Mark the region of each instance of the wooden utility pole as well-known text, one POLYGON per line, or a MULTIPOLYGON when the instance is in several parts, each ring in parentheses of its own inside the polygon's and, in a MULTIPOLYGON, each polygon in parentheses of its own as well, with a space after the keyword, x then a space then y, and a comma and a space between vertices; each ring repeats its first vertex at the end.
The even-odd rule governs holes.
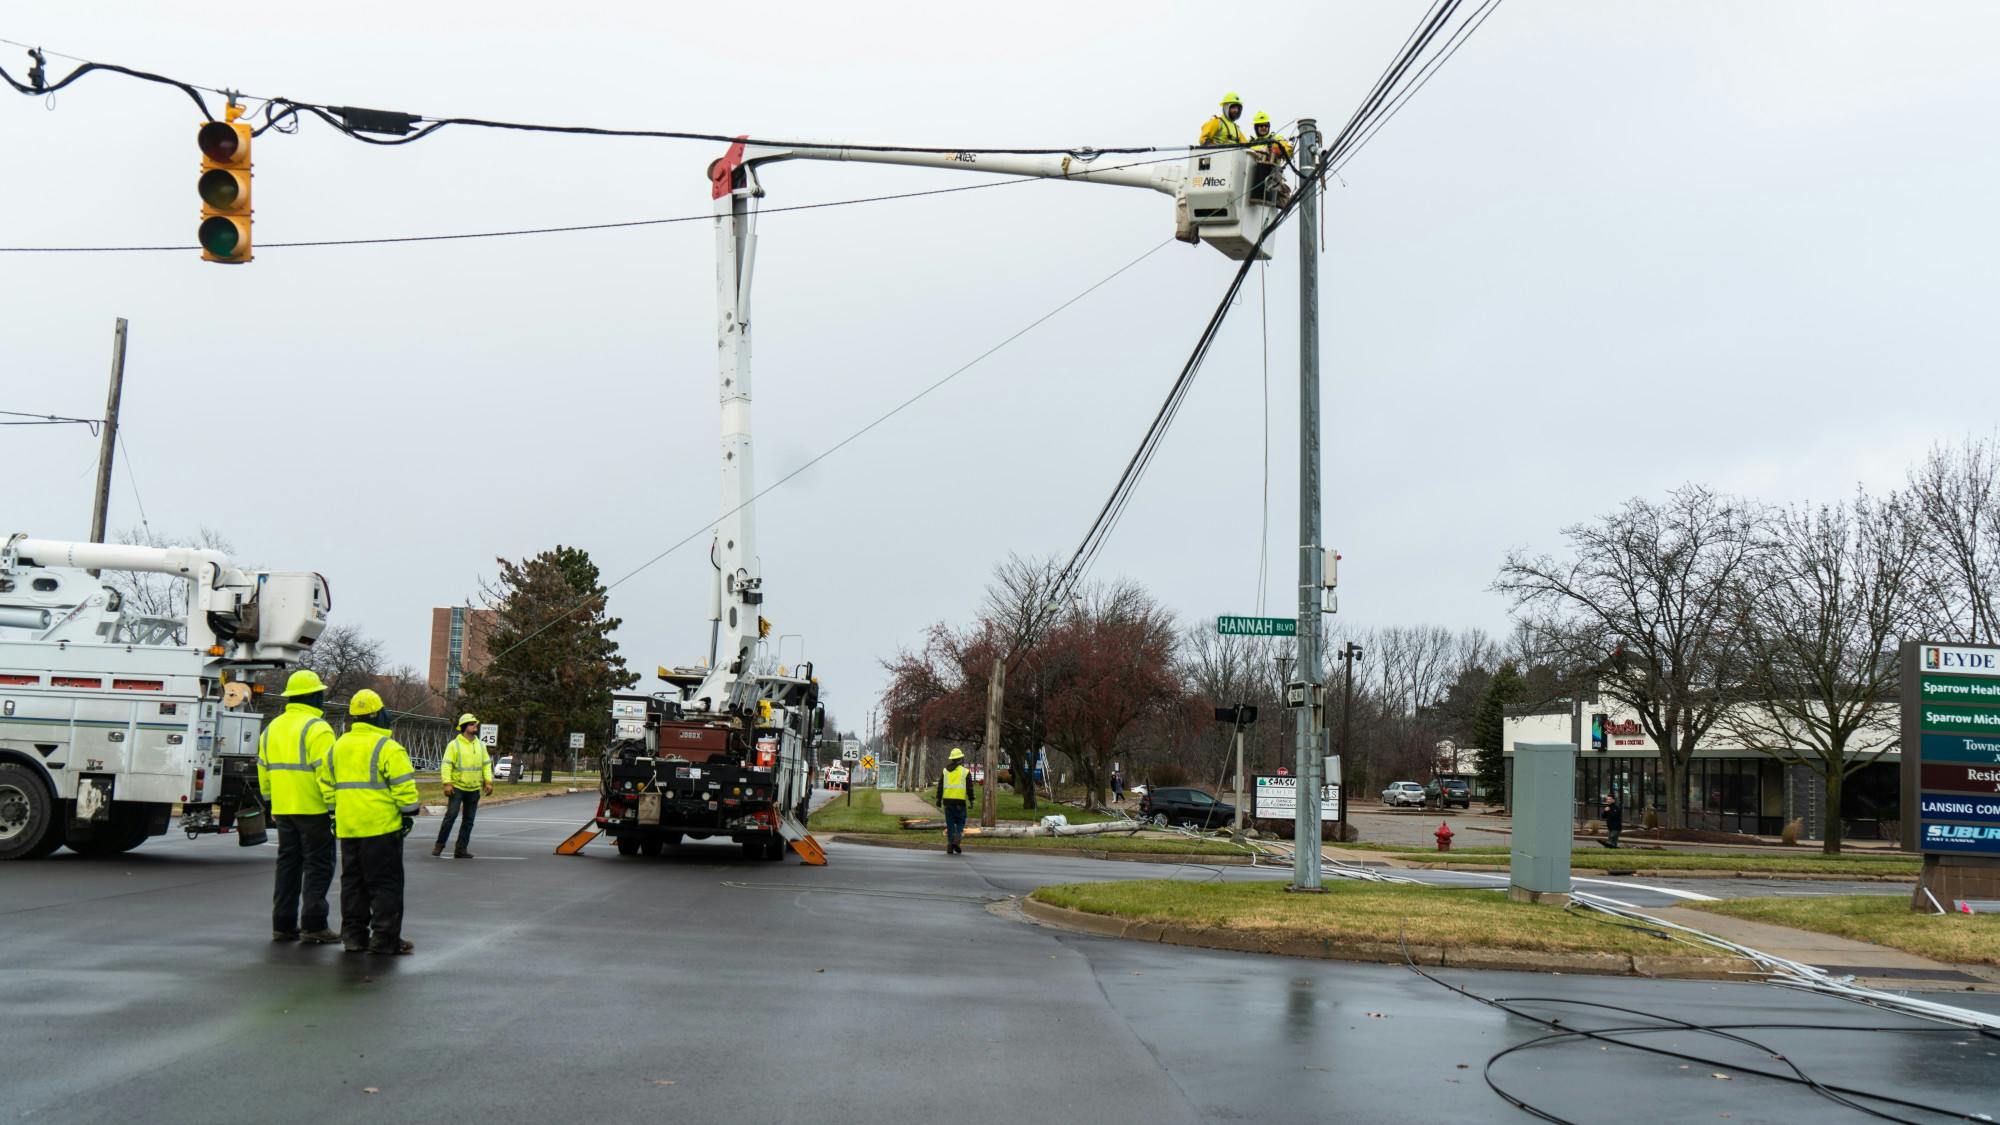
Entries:
MULTIPOLYGON (((105 543, 108 514, 108 504, 117 439, 127 337, 127 319, 116 318, 114 333, 114 345, 106 410, 100 436, 101 443, 90 535, 90 542, 105 543)), ((99 572, 91 570, 93 577, 99 572)))
POLYGON ((990 680, 985 739, 983 751, 982 810, 981 826, 994 827, 997 823, 997 770, 1006 674, 1005 656, 996 658, 990 680))

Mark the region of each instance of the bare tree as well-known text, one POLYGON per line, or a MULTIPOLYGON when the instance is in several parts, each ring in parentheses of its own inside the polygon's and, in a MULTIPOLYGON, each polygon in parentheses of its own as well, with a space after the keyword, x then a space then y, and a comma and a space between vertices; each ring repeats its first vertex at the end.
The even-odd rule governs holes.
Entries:
POLYGON ((1564 666, 1592 669, 1599 692, 1631 708, 1660 752, 1668 827, 1685 827, 1685 775, 1694 748, 1721 716, 1728 688, 1742 661, 1742 588, 1758 550, 1760 513, 1750 506, 1693 484, 1672 491, 1662 504, 1638 497, 1595 521, 1564 529, 1573 557, 1563 561, 1516 551, 1509 555, 1494 586, 1531 613, 1536 634, 1551 646, 1564 666))
MULTIPOLYGON (((118 591, 127 610, 152 617, 182 617, 186 614, 187 580, 176 576, 153 572, 108 570, 103 573, 105 583, 118 591)), ((142 528, 127 528, 114 533, 114 539, 119 545, 158 547, 188 547, 218 551, 233 557, 234 548, 227 538, 214 529, 204 526, 191 536, 182 535, 156 536, 142 528)), ((184 643, 185 633, 176 635, 176 643, 184 643)))
POLYGON ((1841 800, 1843 780, 1898 745, 1900 733, 1894 701, 1899 683, 1898 644, 1917 625, 1920 596, 1911 583, 1922 556, 1920 518, 1896 495, 1877 502, 1860 493, 1852 502, 1781 511, 1771 516, 1769 549, 1754 554, 1743 590, 1747 600, 1741 617, 1746 644, 1739 666, 1744 699, 1727 709, 1719 726, 1748 747, 1812 769, 1826 781, 1827 813, 1823 852, 1838 855, 1842 840, 1841 800))
POLYGON ((1909 474, 1906 498, 1923 532, 1924 561, 1914 574, 1932 601, 1924 627, 1935 639, 1981 644, 1995 643, 2000 637, 2000 495, 2000 454, 1991 440, 1977 438, 1960 447, 1938 444, 1909 474))
POLYGON ((381 642, 366 635, 358 625, 342 623, 329 625, 305 656, 302 666, 315 672, 326 686, 327 700, 343 702, 356 691, 369 686, 374 682, 384 662, 381 642))

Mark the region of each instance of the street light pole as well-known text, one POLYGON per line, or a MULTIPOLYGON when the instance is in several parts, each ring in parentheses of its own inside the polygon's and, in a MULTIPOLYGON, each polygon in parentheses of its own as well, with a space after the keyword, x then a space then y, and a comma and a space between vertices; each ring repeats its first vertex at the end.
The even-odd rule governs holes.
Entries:
POLYGON ((1297 723, 1294 873, 1290 890, 1303 892, 1321 891, 1321 795, 1323 703, 1321 689, 1320 616, 1323 598, 1321 541, 1318 280, 1318 227, 1315 174, 1320 160, 1320 139, 1315 120, 1308 118, 1299 120, 1298 165, 1301 177, 1299 207, 1300 292, 1299 607, 1296 631, 1299 680, 1306 685, 1306 705, 1297 723))
POLYGON ((1345 839, 1348 820, 1348 795, 1354 776, 1346 761, 1349 753, 1351 728, 1353 669, 1354 662, 1361 657, 1362 650, 1360 646, 1350 641, 1345 643, 1340 656, 1344 662, 1343 703, 1339 757, 1341 780, 1338 801, 1338 816, 1341 838, 1345 839))

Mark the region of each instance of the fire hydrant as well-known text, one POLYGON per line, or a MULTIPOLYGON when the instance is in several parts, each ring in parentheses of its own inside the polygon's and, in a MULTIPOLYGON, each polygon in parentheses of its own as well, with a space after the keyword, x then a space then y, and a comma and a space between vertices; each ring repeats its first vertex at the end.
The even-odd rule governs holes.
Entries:
POLYGON ((1454 834, 1447 823, 1441 821, 1439 829, 1434 834, 1437 844, 1437 851, 1442 852, 1448 852, 1451 848, 1452 839, 1454 834))

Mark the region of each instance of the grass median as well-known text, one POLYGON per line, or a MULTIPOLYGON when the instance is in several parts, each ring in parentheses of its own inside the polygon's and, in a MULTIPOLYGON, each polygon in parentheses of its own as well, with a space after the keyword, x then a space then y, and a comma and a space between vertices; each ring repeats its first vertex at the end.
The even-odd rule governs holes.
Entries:
POLYGON ((1959 964, 2000 965, 2000 915, 1929 914, 1913 912, 1904 896, 1858 896, 1751 898, 1681 904, 1692 908, 1754 921, 1822 933, 1879 944, 1943 962, 1959 964))
POLYGON ((1405 937, 1413 945, 1567 953, 1601 953, 1673 956, 1674 947, 1656 938, 1555 908, 1517 903, 1491 891, 1334 881, 1319 895, 1291 894, 1280 882, 1200 883, 1164 880, 1049 885, 1033 891, 1032 898, 1048 905, 1129 920, 1244 933, 1274 940, 1338 941, 1394 944, 1405 937))
MULTIPOLYGON (((1814 852, 1796 855, 1750 854, 1725 854, 1664 850, 1586 848, 1572 852, 1572 866, 1580 869, 1772 874, 1868 875, 1915 878, 1920 873, 1921 859, 1905 856, 1857 856, 1823 857, 1814 852)), ((1409 862, 1433 865, 1485 866, 1504 867, 1510 862, 1509 850, 1503 847, 1477 847, 1442 853, 1427 849, 1363 844, 1360 848, 1392 854, 1409 862)))
POLYGON ((808 826, 812 831, 862 833, 899 833, 903 831, 899 819, 882 811, 880 790, 869 788, 856 788, 851 795, 851 804, 847 793, 841 793, 810 815, 808 826))

